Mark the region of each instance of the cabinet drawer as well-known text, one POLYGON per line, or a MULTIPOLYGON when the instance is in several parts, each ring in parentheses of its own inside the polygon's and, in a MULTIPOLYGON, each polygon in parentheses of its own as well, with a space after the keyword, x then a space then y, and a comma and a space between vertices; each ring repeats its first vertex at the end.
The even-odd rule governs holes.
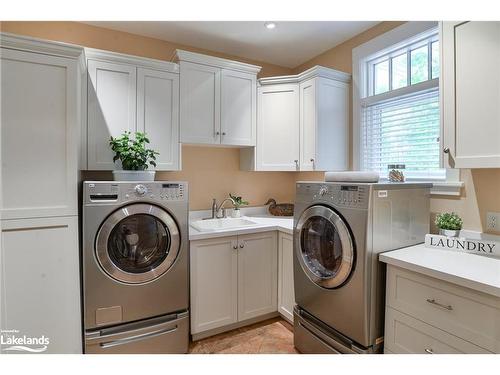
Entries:
POLYGON ((395 267, 389 266, 387 276, 387 305, 395 309, 461 338, 496 353, 500 352, 500 299, 443 281, 395 267))
POLYGON ((387 306, 386 312, 385 353, 394 353, 401 354, 405 353, 422 354, 460 354, 491 353, 484 349, 425 323, 393 309, 387 306))

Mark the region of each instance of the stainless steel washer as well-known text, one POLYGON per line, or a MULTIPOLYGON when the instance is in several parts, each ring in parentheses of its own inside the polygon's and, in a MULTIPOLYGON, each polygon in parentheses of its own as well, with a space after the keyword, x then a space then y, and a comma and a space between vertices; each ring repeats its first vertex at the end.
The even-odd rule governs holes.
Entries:
POLYGON ((188 297, 188 194, 186 182, 104 182, 92 181, 83 183, 83 282, 85 345, 85 353, 187 353, 189 336, 188 297))
POLYGON ((296 307, 294 311, 294 342, 299 351, 306 353, 363 353, 378 352, 382 349, 383 337, 383 317, 385 285, 385 268, 377 259, 380 252, 421 243, 429 229, 429 191, 432 184, 390 184, 299 182, 296 189, 294 225, 294 282, 296 307))

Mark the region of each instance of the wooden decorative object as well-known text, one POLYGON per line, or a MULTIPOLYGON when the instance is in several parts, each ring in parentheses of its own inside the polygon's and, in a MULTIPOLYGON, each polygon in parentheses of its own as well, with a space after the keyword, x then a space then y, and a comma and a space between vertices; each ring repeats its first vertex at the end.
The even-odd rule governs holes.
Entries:
POLYGON ((271 198, 264 204, 269 206, 268 210, 271 215, 276 216, 293 216, 294 212, 294 204, 289 203, 285 203, 277 204, 275 199, 271 198))

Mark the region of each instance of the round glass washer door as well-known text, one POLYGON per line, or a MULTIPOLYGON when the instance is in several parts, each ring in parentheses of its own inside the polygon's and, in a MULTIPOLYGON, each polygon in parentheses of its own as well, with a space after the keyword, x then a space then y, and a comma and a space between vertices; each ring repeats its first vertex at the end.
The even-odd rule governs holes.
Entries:
POLYGON ((156 206, 139 203, 126 206, 112 213, 102 224, 97 235, 95 252, 97 260, 102 269, 112 278, 118 281, 131 284, 138 284, 151 281, 159 277, 169 270, 175 261, 180 249, 180 236, 178 228, 174 220, 167 212, 156 206))
POLYGON ((296 249, 299 262, 303 270, 311 281, 322 287, 330 289, 337 288, 346 282, 352 272, 354 265, 354 251, 353 242, 347 226, 342 219, 336 212, 329 208, 324 206, 312 206, 304 211, 298 221, 296 229, 296 234, 298 242, 296 249))

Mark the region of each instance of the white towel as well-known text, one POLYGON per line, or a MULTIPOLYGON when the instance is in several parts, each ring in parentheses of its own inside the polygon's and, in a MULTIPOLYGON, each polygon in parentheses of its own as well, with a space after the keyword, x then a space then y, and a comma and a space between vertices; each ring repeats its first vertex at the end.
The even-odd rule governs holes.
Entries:
POLYGON ((377 172, 357 171, 346 171, 342 172, 325 172, 325 182, 379 182, 379 175, 377 172))

